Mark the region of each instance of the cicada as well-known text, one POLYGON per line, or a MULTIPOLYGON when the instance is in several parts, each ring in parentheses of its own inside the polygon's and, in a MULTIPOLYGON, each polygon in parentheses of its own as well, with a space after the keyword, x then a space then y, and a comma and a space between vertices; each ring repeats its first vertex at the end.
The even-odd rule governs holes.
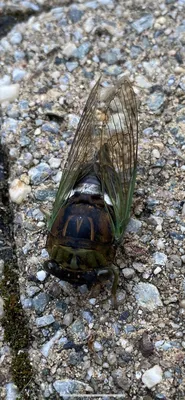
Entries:
POLYGON ((85 283, 89 285, 99 280, 102 275, 108 276, 113 275, 112 295, 115 299, 119 276, 119 269, 114 261, 117 247, 121 241, 129 219, 130 212, 136 176, 138 144, 138 118, 136 97, 131 84, 127 79, 121 78, 114 87, 108 89, 102 101, 100 97, 101 86, 100 78, 91 91, 79 122, 64 169, 48 225, 48 233, 46 247, 49 253, 50 261, 45 262, 45 269, 50 273, 63 280, 81 285, 85 283))

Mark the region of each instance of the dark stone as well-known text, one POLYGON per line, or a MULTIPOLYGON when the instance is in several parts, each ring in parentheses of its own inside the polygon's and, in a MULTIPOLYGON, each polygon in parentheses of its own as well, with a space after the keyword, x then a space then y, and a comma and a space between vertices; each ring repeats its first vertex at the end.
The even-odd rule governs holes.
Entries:
POLYGON ((63 58, 56 56, 55 59, 54 64, 57 65, 63 64, 65 61, 63 58))
POLYGON ((69 357, 69 364, 74 366, 80 363, 81 362, 82 362, 84 354, 83 352, 78 352, 80 353, 74 352, 70 354, 69 357))
POLYGON ((154 34, 154 38, 157 38, 163 35, 164 34, 164 30, 161 29, 161 30, 156 31, 154 34))
POLYGON ((56 309, 59 311, 65 312, 66 311, 68 306, 67 305, 64 301, 60 300, 56 303, 56 309))
POLYGON ((153 355, 154 349, 154 345, 152 340, 148 332, 146 331, 145 331, 142 336, 139 342, 139 347, 141 352, 144 357, 149 357, 152 353, 153 355))
POLYGON ((128 310, 126 310, 120 315, 119 320, 124 321, 130 316, 130 314, 128 310))
POLYGON ((175 57, 175 58, 179 64, 183 64, 183 58, 181 53, 180 52, 176 52, 175 57))
POLYGON ((174 239, 180 240, 181 241, 185 239, 185 235, 181 234, 180 234, 177 232, 170 232, 170 237, 174 239))
POLYGON ((81 351, 83 347, 83 344, 76 344, 72 341, 69 341, 63 345, 63 349, 66 350, 73 349, 77 352, 81 351))

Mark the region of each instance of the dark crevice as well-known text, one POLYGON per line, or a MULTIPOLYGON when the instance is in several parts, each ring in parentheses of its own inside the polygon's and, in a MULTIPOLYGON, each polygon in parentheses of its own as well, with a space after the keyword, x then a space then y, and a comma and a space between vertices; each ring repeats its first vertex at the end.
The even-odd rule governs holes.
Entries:
MULTIPOLYGON (((1 323, 4 329, 4 341, 9 344, 11 351, 11 373, 13 382, 15 383, 17 387, 22 399, 34 399, 35 393, 33 373, 29 358, 28 351, 31 341, 31 336, 26 317, 20 301, 19 286, 19 274, 17 262, 14 236, 13 229, 13 214, 11 205, 9 201, 8 188, 9 165, 6 150, 0 145, 0 259, 4 261, 4 276, 0 283, 0 295, 3 299, 4 303, 4 315, 1 321, 1 323)), ((4 384, 9 383, 6 380, 0 384, 4 384)))
POLYGON ((25 22, 32 16, 37 15, 39 15, 44 12, 48 12, 52 10, 53 8, 73 4, 73 0, 67 0, 63 1, 59 1, 49 2, 48 0, 48 4, 44 4, 41 8, 39 5, 37 10, 29 9, 25 9, 21 6, 12 5, 10 8, 10 6, 6 6, 0 7, 0 39, 1 39, 6 36, 11 29, 18 23, 25 22))

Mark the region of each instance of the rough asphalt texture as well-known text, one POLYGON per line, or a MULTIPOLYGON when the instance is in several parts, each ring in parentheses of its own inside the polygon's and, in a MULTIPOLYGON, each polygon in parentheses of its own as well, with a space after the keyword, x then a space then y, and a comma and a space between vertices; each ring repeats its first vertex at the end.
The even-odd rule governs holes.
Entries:
MULTIPOLYGON (((10 166, 10 197, 12 201, 14 214, 14 232, 19 270, 19 283, 21 304, 28 319, 32 337, 29 354, 34 376, 26 387, 30 399, 70 399, 69 394, 77 393, 80 399, 85 399, 82 394, 88 394, 91 400, 96 393, 103 400, 114 399, 113 395, 119 394, 121 399, 146 400, 180 400, 185 398, 185 223, 185 1, 100 0, 68 2, 53 2, 45 12, 46 2, 39 0, 36 2, 0 2, 1 16, 8 5, 9 15, 15 8, 37 13, 21 23, 17 24, 0 39, 0 99, 2 107, 1 139, 9 154, 10 166), (63 163, 69 150, 78 121, 88 93, 102 72, 102 87, 106 87, 122 75, 128 76, 133 83, 140 105, 140 130, 138 171, 131 218, 124 240, 117 253, 117 262, 120 267, 120 279, 118 293, 118 310, 113 310, 110 299, 111 282, 89 292, 85 286, 76 288, 44 273, 43 264, 47 257, 45 248, 46 232, 46 223, 40 207, 51 210, 56 190, 60 180, 63 163), (9 104, 5 99, 12 89, 11 84, 17 84, 18 97, 9 104)), ((0 331, 0 399, 15 400, 18 394, 10 374, 11 352, 9 344, 4 341, 3 327, 0 331)), ((3 302, 0 298, 0 315, 3 316, 3 302)), ((3 276, 3 259, 0 263, 1 280, 3 276)))

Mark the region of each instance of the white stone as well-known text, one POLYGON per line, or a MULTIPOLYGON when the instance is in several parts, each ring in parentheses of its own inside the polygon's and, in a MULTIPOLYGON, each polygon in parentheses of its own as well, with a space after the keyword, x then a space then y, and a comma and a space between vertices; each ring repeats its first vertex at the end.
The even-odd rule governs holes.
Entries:
POLYGON ((93 17, 89 17, 85 22, 84 25, 84 29, 86 33, 90 33, 94 27, 95 23, 94 24, 94 19, 93 17))
POLYGON ((164 16, 160 16, 157 20, 157 21, 160 25, 164 25, 166 22, 166 18, 164 16))
POLYGON ((11 383, 6 384, 6 400, 16 400, 18 395, 17 387, 16 387, 14 383, 10 382, 11 383))
POLYGON ((52 178, 55 183, 59 183, 61 179, 62 175, 62 171, 58 171, 56 175, 54 176, 52 177, 54 178, 52 178))
POLYGON ((182 209, 182 215, 185 216, 185 204, 184 202, 182 209))
POLYGON ((58 330, 54 336, 46 343, 41 347, 41 350, 40 350, 43 356, 48 357, 50 349, 51 349, 56 341, 61 337, 63 332, 61 331, 63 330, 58 330))
POLYGON ((142 375, 141 371, 136 371, 135 376, 137 380, 140 380, 142 375))
POLYGON ((133 268, 127 267, 128 268, 124 268, 123 271, 122 271, 125 278, 128 279, 132 278, 135 274, 135 272, 133 268))
POLYGON ((125 350, 126 346, 127 348, 129 343, 128 340, 123 337, 120 337, 119 342, 121 346, 122 346, 125 350))
POLYGON ((165 266, 167 261, 167 255, 164 253, 160 252, 156 252, 153 254, 154 264, 162 266, 165 266))
POLYGON ((150 369, 146 370, 142 377, 142 381, 147 388, 150 389, 154 387, 155 385, 159 384, 162 380, 162 370, 160 366, 158 365, 156 365, 150 369))
POLYGON ((14 45, 16 44, 20 44, 21 43, 23 38, 22 39, 22 34, 19 32, 13 32, 11 37, 10 38, 10 43, 14 45))
POLYGON ((52 78, 56 80, 59 78, 61 74, 60 71, 54 71, 51 75, 52 78))
POLYGON ((0 104, 6 101, 12 101, 17 98, 19 94, 19 90, 20 86, 19 84, 13 84, 11 85, 4 85, 0 86, 0 104))
POLYGON ((162 269, 158 266, 159 267, 156 267, 154 271, 154 275, 156 275, 160 273, 162 269))
POLYGON ((31 191, 31 187, 18 179, 14 179, 16 180, 12 181, 9 189, 9 193, 11 201, 17 204, 21 204, 26 198, 31 191))
POLYGON ((138 87, 142 88, 146 88, 146 89, 151 87, 152 83, 150 83, 146 77, 142 75, 137 75, 135 79, 135 82, 138 87))
POLYGON ((80 118, 80 117, 75 114, 68 114, 68 129, 71 130, 76 129, 78 125, 80 118))
POLYGON ((150 61, 145 61, 143 62, 143 66, 146 72, 146 74, 152 78, 159 72, 159 60, 155 59, 151 59, 150 61))
POLYGON ((59 168, 59 167, 61 163, 61 159, 52 157, 52 158, 49 159, 49 164, 51 167, 51 168, 55 169, 59 168))
POLYGON ((63 52, 64 55, 67 59, 70 58, 76 49, 76 45, 74 43, 70 42, 64 47, 63 52))
POLYGON ((46 271, 42 270, 40 271, 38 271, 36 275, 37 275, 37 279, 42 282, 46 279, 47 274, 46 271))
POLYGON ((158 149, 153 149, 152 152, 152 156, 157 159, 161 158, 160 157, 160 153, 158 149))
POLYGON ((41 128, 36 128, 35 132, 33 133, 37 136, 39 136, 41 133, 41 128))
POLYGON ((93 345, 94 351, 98 352, 103 350, 103 346, 101 345, 102 344, 97 341, 95 341, 93 345))
POLYGON ((165 246, 163 241, 161 240, 163 239, 159 239, 157 242, 157 249, 160 250, 164 249, 165 246))
POLYGON ((94 305, 96 304, 96 298, 90 298, 89 300, 89 304, 94 305))

